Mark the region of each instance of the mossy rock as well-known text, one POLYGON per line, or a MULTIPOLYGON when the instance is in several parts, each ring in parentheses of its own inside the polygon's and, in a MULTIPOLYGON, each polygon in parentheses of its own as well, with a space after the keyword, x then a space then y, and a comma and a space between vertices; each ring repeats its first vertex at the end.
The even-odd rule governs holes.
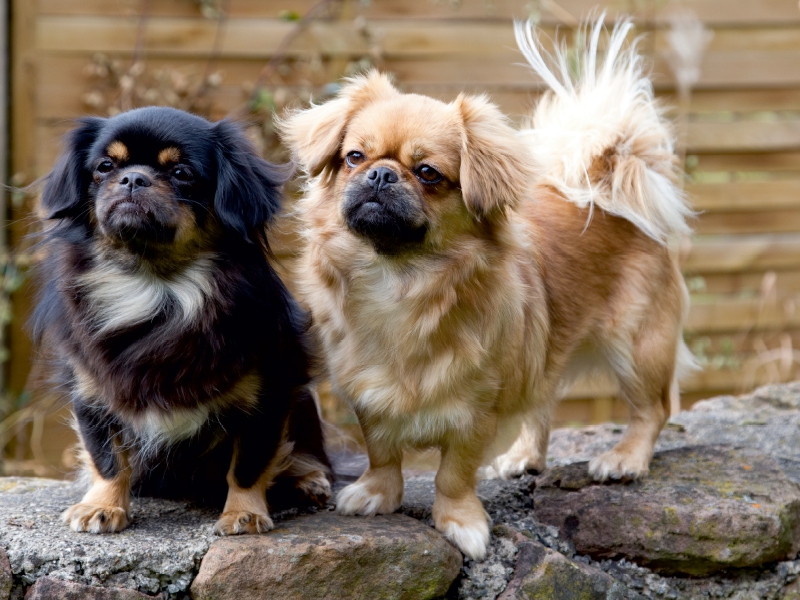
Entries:
POLYGON ((573 542, 577 551, 598 558, 626 558, 660 571, 700 576, 724 569, 757 566, 774 561, 794 558, 800 548, 800 488, 786 476, 776 461, 751 449, 705 446, 696 446, 656 453, 648 476, 639 482, 597 484, 589 478, 585 462, 551 469, 538 479, 534 496, 535 514, 542 522, 559 527, 562 535, 573 542))

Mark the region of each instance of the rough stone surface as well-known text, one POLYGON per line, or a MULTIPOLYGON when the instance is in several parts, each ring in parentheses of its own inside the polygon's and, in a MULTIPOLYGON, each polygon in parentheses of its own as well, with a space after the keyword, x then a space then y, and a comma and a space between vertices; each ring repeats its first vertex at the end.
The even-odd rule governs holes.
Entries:
POLYGON ((518 550, 514 576, 500 596, 501 600, 603 600, 611 596, 624 594, 624 588, 609 575, 596 567, 576 562, 536 541, 518 535, 518 550))
MULTIPOLYGON (((121 534, 98 536, 71 533, 59 520, 59 513, 80 498, 81 490, 73 484, 47 480, 0 478, 0 600, 7 600, 7 570, 3 570, 3 549, 7 550, 13 579, 10 600, 20 600, 34 591, 36 581, 48 577, 104 590, 127 589, 169 600, 189 599, 189 586, 210 546, 221 541, 210 534, 217 512, 156 500, 134 500, 134 526, 121 534)), ((780 600, 800 598, 800 559, 794 556, 755 568, 734 568, 703 577, 676 576, 656 571, 625 558, 592 558, 580 550, 554 526, 543 522, 532 508, 538 479, 528 474, 517 481, 482 481, 477 490, 494 524, 488 555, 484 561, 464 560, 458 578, 447 594, 448 600, 493 600, 504 594, 521 598, 523 579, 545 587, 547 573, 572 573, 572 579, 607 582, 601 572, 614 581, 605 592, 605 598, 639 600, 646 598, 673 599, 720 598, 780 600), (532 551, 527 544, 534 544, 535 554, 543 559, 528 568, 524 566, 532 551)), ((683 413, 668 424, 656 447, 660 451, 703 445, 720 445, 753 450, 779 467, 774 478, 786 477, 800 484, 800 383, 761 389, 750 396, 717 398, 697 404, 697 408, 683 413)), ((587 460, 619 442, 625 426, 608 424, 581 429, 554 430, 547 463, 552 467, 587 460)), ((434 492, 433 475, 418 472, 407 478, 403 512, 430 526, 434 492)), ((364 457, 354 455, 338 486, 355 479, 365 463, 364 457)), ((273 515, 279 527, 297 512, 273 515)), ((632 484, 612 484, 598 487, 630 489, 632 484)), ((238 589, 231 589, 223 597, 239 599, 238 589)), ((247 536, 222 542, 249 544, 247 536)), ((353 523, 371 523, 371 519, 353 518, 353 523)))
POLYGON ((269 535, 216 541, 206 555, 191 589, 193 598, 200 600, 234 597, 238 600, 273 598, 307 600, 340 598, 369 600, 390 599, 424 600, 443 596, 459 572, 462 562, 461 554, 432 529, 406 516, 393 515, 364 518, 341 517, 331 512, 309 517, 301 517, 280 523, 269 535))
MULTIPOLYGON (((778 460, 788 476, 800 484, 800 381, 790 384, 766 386, 746 396, 723 396, 696 403, 692 409, 681 413, 670 420, 657 441, 656 451, 699 445, 724 445, 743 448, 753 448, 778 460)), ((552 431, 548 454, 548 467, 586 461, 614 446, 624 435, 625 426, 613 424, 602 424, 579 429, 560 429, 552 431)))
POLYGON ((659 570, 699 576, 727 568, 756 566, 769 562, 794 558, 800 548, 800 488, 785 475, 776 461, 753 450, 696 446, 659 453, 653 460, 649 476, 642 481, 625 484, 597 484, 591 480, 583 463, 550 469, 538 479, 534 496, 534 513, 540 521, 558 527, 563 537, 573 542, 577 551, 598 558, 627 558, 659 570))
POLYGON ((215 538, 212 530, 217 512, 187 506, 183 503, 148 499, 135 500, 132 507, 133 523, 129 528, 118 534, 99 535, 73 532, 61 522, 59 514, 82 497, 82 488, 74 483, 43 479, 0 478, 0 546, 6 548, 16 583, 29 586, 44 575, 87 585, 132 589, 149 594, 164 592, 168 595, 178 595, 188 589, 202 558, 215 538))
POLYGON ((13 577, 8 557, 4 549, 0 547, 0 600, 8 600, 10 595, 13 583, 13 577))
POLYGON ((45 576, 37 580, 25 596, 25 600, 147 600, 153 597, 128 589, 94 587, 57 579, 45 576))

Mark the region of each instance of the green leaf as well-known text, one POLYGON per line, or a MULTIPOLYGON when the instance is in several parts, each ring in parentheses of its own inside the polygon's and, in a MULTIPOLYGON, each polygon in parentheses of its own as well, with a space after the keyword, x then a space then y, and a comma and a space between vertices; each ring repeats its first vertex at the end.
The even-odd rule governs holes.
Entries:
POLYGON ((302 19, 302 15, 298 12, 293 10, 281 10, 278 14, 278 18, 282 20, 290 22, 294 22, 298 21, 302 19))

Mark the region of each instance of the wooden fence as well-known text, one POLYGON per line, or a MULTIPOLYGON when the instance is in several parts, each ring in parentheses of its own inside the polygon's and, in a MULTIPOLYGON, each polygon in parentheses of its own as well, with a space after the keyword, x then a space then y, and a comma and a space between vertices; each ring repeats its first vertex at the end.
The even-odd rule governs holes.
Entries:
MULTIPOLYGON (((96 75, 109 60, 128 65, 135 57, 152 74, 195 81, 217 73, 212 89, 203 89, 206 113, 220 119, 251 101, 256 82, 270 91, 269 102, 321 94, 344 73, 369 63, 394 74, 401 88, 450 100, 460 91, 486 92, 514 119, 528 112, 540 90, 539 83, 520 63, 513 36, 512 18, 525 18, 535 12, 550 35, 559 26, 564 34, 595 7, 595 0, 423 0, 316 2, 307 0, 155 0, 13 0, 12 172, 21 183, 46 173, 60 150, 60 138, 76 116, 106 110, 96 75), (296 22, 311 9, 324 17, 296 22)), ((709 395, 740 391, 762 381, 795 378, 800 345, 800 99, 800 12, 796 0, 687 0, 679 5, 693 10, 713 35, 702 62, 700 78, 692 93, 683 134, 687 154, 688 192, 700 212, 691 242, 681 251, 693 302, 686 333, 687 340, 706 368, 685 384, 684 406, 709 395)), ((651 56, 658 93, 674 104, 674 81, 668 61, 668 33, 676 2, 632 0, 602 3, 610 15, 633 14, 639 32, 649 33, 641 48, 651 56)), ((614 390, 604 383, 576 390, 560 410, 561 422, 622 418, 626 410, 609 399, 614 390)), ((16 299, 9 386, 18 392, 26 384, 30 347, 20 325, 27 308, 27 289, 16 299)), ((16 207, 15 240, 25 231, 28 206, 16 207)), ((290 231, 280 239, 279 252, 289 262, 295 249, 290 231)))

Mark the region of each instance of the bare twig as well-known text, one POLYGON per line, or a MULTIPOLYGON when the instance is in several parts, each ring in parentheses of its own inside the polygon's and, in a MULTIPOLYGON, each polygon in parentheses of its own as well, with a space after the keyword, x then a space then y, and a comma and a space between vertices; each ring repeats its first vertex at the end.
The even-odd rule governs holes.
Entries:
POLYGON ((188 104, 188 110, 192 111, 195 107, 198 101, 207 93, 209 86, 209 80, 214 66, 218 60, 221 52, 225 26, 227 20, 229 5, 229 0, 223 0, 217 16, 217 26, 214 40, 211 52, 205 66, 201 82, 188 104))
POLYGON ((282 39, 273 55, 261 70, 256 80, 247 105, 240 107, 232 112, 229 116, 235 119, 241 118, 250 111, 251 107, 258 97, 259 91, 272 76, 285 59, 289 48, 296 38, 308 28, 312 22, 321 17, 329 7, 335 4, 340 4, 342 0, 320 0, 297 21, 295 27, 282 39))
POLYGON ((687 137, 688 129, 688 116, 691 99, 691 90, 700 79, 700 67, 707 47, 713 37, 713 32, 706 29, 695 13, 687 9, 674 12, 670 17, 671 26, 667 34, 669 48, 667 59, 675 77, 678 99, 678 152, 682 166, 685 162, 687 137))
POLYGON ((135 77, 141 73, 141 65, 144 48, 145 39, 151 8, 151 0, 141 0, 141 11, 137 28, 136 40, 129 67, 126 73, 122 77, 120 81, 121 92, 117 104, 118 109, 123 111, 132 109, 131 100, 135 85, 135 77))

